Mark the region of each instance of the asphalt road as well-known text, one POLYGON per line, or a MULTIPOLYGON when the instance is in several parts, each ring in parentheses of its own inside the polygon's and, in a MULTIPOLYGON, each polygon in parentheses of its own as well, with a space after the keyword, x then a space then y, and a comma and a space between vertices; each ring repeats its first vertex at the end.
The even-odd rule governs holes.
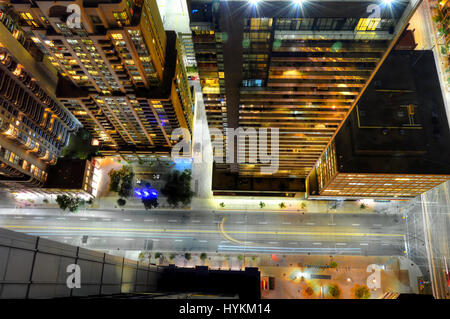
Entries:
POLYGON ((404 220, 398 215, 352 214, 325 214, 279 213, 246 212, 166 210, 140 211, 121 211, 91 210, 78 213, 64 213, 58 209, 0 209, 0 227, 22 232, 93 249, 116 250, 190 251, 209 252, 274 253, 279 252, 301 254, 364 255, 372 256, 385 255, 402 255, 405 248, 404 236, 405 230, 404 220), (86 243, 82 243, 83 236, 88 236, 86 243))

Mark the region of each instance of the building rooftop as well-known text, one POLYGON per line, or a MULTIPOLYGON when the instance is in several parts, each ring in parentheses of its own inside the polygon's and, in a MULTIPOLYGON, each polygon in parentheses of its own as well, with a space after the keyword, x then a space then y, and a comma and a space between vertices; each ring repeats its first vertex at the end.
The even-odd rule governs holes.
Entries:
POLYGON ((84 174, 88 160, 64 159, 59 159, 56 165, 50 167, 49 174, 44 188, 50 188, 73 189, 82 189, 84 180, 84 174))
POLYGON ((431 51, 392 51, 362 96, 359 102, 335 138, 338 171, 345 173, 450 174, 450 151, 448 147, 450 140, 450 134, 433 55, 431 51))

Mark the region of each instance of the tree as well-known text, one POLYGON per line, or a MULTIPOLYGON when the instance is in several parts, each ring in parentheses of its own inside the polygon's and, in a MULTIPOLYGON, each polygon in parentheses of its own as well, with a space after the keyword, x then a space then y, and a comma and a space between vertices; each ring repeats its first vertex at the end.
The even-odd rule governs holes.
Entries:
POLYGON ((156 252, 154 255, 154 258, 157 259, 161 259, 163 256, 160 252, 156 252))
POLYGON ((194 193, 191 189, 191 170, 185 170, 181 173, 176 170, 169 175, 167 181, 165 185, 161 190, 162 194, 167 197, 167 202, 173 207, 177 207, 180 203, 186 206, 190 204, 194 193))
POLYGON ((159 203, 157 198, 141 198, 142 203, 143 203, 146 210, 147 210, 158 207, 159 203))
POLYGON ((264 202, 260 202, 259 205, 261 209, 265 207, 266 206, 264 202))
POLYGON ((49 200, 45 198, 44 200, 43 198, 43 202, 47 204, 48 202, 49 204, 49 200))
POLYGON ((115 170, 111 170, 108 174, 110 178, 109 190, 114 192, 118 192, 121 178, 119 172, 115 170))
POLYGON ((341 296, 341 291, 340 287, 336 284, 330 284, 332 285, 328 286, 328 293, 331 297, 335 298, 339 298, 340 294, 341 296))
POLYGON ((87 204, 92 205, 94 200, 92 197, 87 201, 86 202, 87 204))
POLYGON ((187 261, 191 260, 191 254, 189 253, 185 253, 185 255, 184 256, 187 261))
POLYGON ((241 261, 243 260, 243 256, 242 255, 238 255, 237 258, 240 262, 241 261))
POLYGON ((122 207, 123 206, 125 206, 126 202, 126 200, 122 198, 120 198, 117 200, 117 204, 122 207))
POLYGON ((361 285, 355 284, 355 285, 352 289, 353 295, 355 299, 369 299, 371 295, 371 293, 369 289, 366 285, 361 285))
POLYGON ((143 262, 145 258, 145 253, 144 252, 140 252, 138 257, 139 261, 143 262))
POLYGON ((360 208, 361 209, 365 209, 367 206, 363 203, 361 203, 360 208))
POLYGON ((121 170, 116 170, 112 169, 108 174, 110 178, 110 185, 109 187, 110 191, 117 192, 120 197, 125 198, 130 197, 132 194, 134 179, 135 174, 130 166, 122 166, 121 170))
POLYGON ((302 208, 300 209, 305 209, 306 207, 306 203, 302 202, 300 207, 302 208))
POLYGON ((304 288, 303 293, 305 296, 309 297, 313 295, 314 293, 314 291, 312 287, 308 285, 308 286, 304 288))
POLYGON ((71 212, 76 212, 79 208, 79 207, 84 205, 84 200, 77 197, 70 196, 66 195, 58 195, 56 199, 56 201, 61 209, 65 210, 67 209, 71 212))
POLYGON ((330 268, 337 268, 338 264, 337 262, 333 261, 331 261, 329 265, 330 268))
POLYGON ((169 260, 173 261, 172 260, 176 257, 176 254, 172 253, 169 255, 169 260))
POLYGON ((219 204, 221 208, 224 208, 225 206, 225 204, 226 203, 222 202, 219 204))
POLYGON ((279 203, 279 207, 282 209, 286 207, 286 206, 284 202, 280 202, 282 203, 279 203))

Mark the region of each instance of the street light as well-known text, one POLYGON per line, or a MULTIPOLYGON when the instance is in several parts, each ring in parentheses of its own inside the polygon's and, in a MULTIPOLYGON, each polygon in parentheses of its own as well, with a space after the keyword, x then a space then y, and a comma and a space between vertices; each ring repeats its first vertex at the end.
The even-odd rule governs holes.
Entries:
POLYGON ((394 1, 395 0, 383 0, 383 3, 387 5, 391 5, 394 1))
POLYGON ((256 6, 259 1, 260 3, 260 0, 249 0, 249 3, 255 6, 256 6))
POLYGON ((303 3, 307 1, 305 0, 293 0, 293 3, 298 6, 302 6, 303 3))

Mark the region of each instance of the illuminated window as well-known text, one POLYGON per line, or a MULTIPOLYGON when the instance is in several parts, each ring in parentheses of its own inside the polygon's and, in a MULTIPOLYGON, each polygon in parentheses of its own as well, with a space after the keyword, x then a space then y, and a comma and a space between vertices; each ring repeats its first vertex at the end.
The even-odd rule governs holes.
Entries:
POLYGON ((21 12, 20 15, 21 19, 27 23, 27 24, 31 26, 32 25, 36 27, 38 27, 38 25, 34 20, 31 14, 27 12, 21 12))
POLYGON ((360 19, 355 29, 357 31, 372 31, 376 29, 379 24, 381 20, 380 18, 360 18, 360 19))
POLYGON ((124 11, 120 12, 114 12, 113 15, 117 22, 119 26, 129 25, 130 23, 130 19, 129 21, 128 15, 125 9, 124 11))

